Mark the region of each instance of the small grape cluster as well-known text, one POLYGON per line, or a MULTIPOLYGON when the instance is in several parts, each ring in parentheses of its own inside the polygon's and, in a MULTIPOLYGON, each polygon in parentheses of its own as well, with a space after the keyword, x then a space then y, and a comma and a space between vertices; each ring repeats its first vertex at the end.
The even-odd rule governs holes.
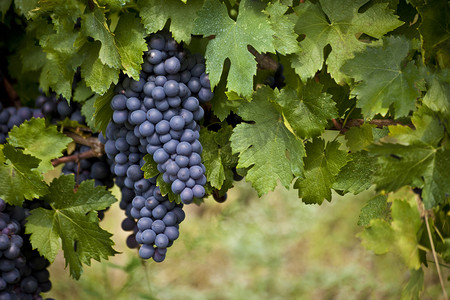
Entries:
POLYGON ((127 240, 128 246, 134 247, 136 242, 142 245, 139 251, 141 258, 152 258, 158 262, 164 259, 167 249, 179 235, 178 225, 184 218, 183 205, 170 202, 156 186, 156 178, 144 179, 141 169, 144 163, 143 157, 148 153, 152 156, 164 181, 170 185, 173 192, 180 195, 181 202, 188 205, 195 198, 202 198, 205 194, 204 186, 206 183, 205 168, 201 161, 202 147, 198 139, 200 127, 197 122, 203 118, 204 112, 200 104, 209 101, 213 97, 208 76, 205 72, 204 58, 199 55, 192 55, 182 49, 168 34, 156 34, 150 40, 149 49, 145 54, 139 81, 127 78, 115 87, 117 93, 112 100, 113 117, 106 130, 105 152, 114 162, 112 169, 116 176, 116 183, 122 190, 121 208, 125 210, 127 217, 122 224, 122 229, 135 231, 127 240))
POLYGON ((53 92, 49 96, 41 95, 35 100, 35 104, 37 108, 41 110, 42 114, 47 118, 50 118, 54 122, 63 120, 68 117, 71 120, 76 121, 81 124, 86 124, 85 118, 81 113, 81 107, 79 103, 73 102, 69 105, 66 99, 61 97, 57 97, 53 92))
MULTIPOLYGON (((39 254, 37 250, 33 250, 30 243, 29 236, 24 234, 24 226, 30 207, 21 207, 8 205, 0 198, 0 299, 14 299, 35 300, 42 299, 40 292, 48 292, 51 288, 51 283, 49 280, 49 273, 47 269, 49 262, 39 254)), ((30 205, 36 205, 36 203, 30 205)))
POLYGON ((14 126, 18 126, 24 122, 24 121, 29 120, 33 117, 38 118, 43 117, 39 109, 33 109, 26 107, 21 107, 17 109, 14 107, 4 107, 0 102, 0 144, 5 143, 9 132, 14 126))

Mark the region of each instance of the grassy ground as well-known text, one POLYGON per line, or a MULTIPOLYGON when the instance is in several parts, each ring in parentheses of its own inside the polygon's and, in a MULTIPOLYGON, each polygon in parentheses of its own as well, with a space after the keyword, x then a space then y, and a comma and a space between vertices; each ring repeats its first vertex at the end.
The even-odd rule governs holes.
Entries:
MULTIPOLYGON (((193 205, 187 207, 187 219, 180 225, 181 236, 168 251, 166 261, 160 264, 143 262, 137 259, 137 253, 125 247, 126 234, 121 231, 120 226, 123 216, 116 203, 107 214, 101 226, 115 234, 116 250, 122 253, 101 264, 94 261, 91 267, 86 267, 82 278, 77 282, 69 278, 61 255, 50 269, 53 288, 47 296, 59 299, 174 299, 217 300, 234 299, 238 300, 285 299, 399 299, 403 283, 407 280, 409 275, 406 269, 394 255, 376 256, 362 248, 359 241, 355 236, 361 229, 356 225, 359 212, 370 192, 358 196, 334 197, 332 203, 325 203, 321 206, 309 206, 302 204, 293 190, 289 192, 281 188, 259 199, 246 183, 239 183, 229 194, 227 202, 219 204, 208 198, 200 208, 193 205)), ((440 289, 433 265, 430 264, 426 277, 426 289, 422 299, 439 299, 440 289)))

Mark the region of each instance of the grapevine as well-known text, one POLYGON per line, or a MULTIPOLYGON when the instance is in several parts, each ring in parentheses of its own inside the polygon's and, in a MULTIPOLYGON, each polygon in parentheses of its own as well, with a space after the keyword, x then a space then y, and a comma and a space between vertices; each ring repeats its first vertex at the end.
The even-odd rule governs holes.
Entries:
POLYGON ((395 253, 409 273, 401 297, 415 300, 423 295, 425 274, 436 273, 443 298, 447 299, 450 240, 449 220, 450 196, 450 144, 449 7, 447 1, 368 1, 305 0, 300 1, 210 0, 71 0, 31 1, 9 0, 0 3, 0 232, 0 299, 44 299, 51 286, 47 269, 61 251, 72 278, 79 279, 85 266, 118 254, 110 233, 102 228, 110 206, 118 200, 125 215, 120 227, 130 233, 125 244, 149 264, 170 260, 169 252, 183 239, 183 221, 189 218, 187 206, 201 205, 213 198, 219 207, 234 201, 229 193, 238 180, 247 182, 260 197, 280 186, 298 191, 299 203, 316 206, 332 200, 334 194, 372 194, 360 212, 358 237, 364 247, 376 254, 395 253))

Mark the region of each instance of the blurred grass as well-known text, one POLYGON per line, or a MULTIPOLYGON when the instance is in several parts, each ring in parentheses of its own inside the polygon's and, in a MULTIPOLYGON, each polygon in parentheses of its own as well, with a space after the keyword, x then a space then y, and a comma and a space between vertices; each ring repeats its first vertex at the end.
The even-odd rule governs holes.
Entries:
MULTIPOLYGON (((308 206, 301 203, 294 190, 290 191, 280 188, 259 199, 247 183, 241 182, 229 192, 227 201, 221 205, 209 198, 200 207, 193 205, 186 207, 187 217, 180 227, 180 237, 168 251, 166 260, 160 264, 138 260, 136 251, 125 248, 126 234, 119 228, 124 215, 116 203, 106 214, 105 220, 101 222, 102 227, 113 233, 116 249, 122 253, 103 263, 93 262, 91 267, 87 267, 79 282, 70 279, 61 254, 50 268, 53 290, 47 295, 56 299, 193 299, 199 300, 252 299, 400 299, 402 286, 408 278, 408 271, 395 255, 376 256, 363 248, 355 236, 361 229, 356 225, 360 209, 371 195, 370 191, 357 196, 349 195, 342 197, 334 195, 331 203, 325 203, 321 206, 308 206)), ((434 265, 430 264, 426 272, 424 299, 439 299, 441 292, 434 265)), ((443 270, 445 274, 449 274, 448 270, 443 270)))

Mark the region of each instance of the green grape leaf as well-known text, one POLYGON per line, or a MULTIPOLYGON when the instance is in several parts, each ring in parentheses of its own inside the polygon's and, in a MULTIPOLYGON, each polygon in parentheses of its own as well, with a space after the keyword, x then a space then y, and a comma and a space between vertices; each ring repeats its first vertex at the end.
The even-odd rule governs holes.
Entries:
POLYGON ((255 123, 241 123, 236 126, 230 139, 233 153, 239 153, 239 159, 237 168, 249 168, 245 179, 251 182, 253 187, 257 190, 258 194, 261 195, 275 188, 279 179, 282 185, 288 188, 294 176, 302 176, 303 172, 303 158, 305 154, 304 146, 301 140, 289 131, 284 124, 282 117, 270 101, 276 97, 273 90, 268 87, 262 87, 255 92, 252 102, 242 103, 238 108, 239 115, 246 121, 252 121, 255 123))
POLYGON ((394 200, 391 207, 392 217, 392 221, 390 224, 386 221, 379 219, 372 219, 369 226, 362 232, 358 234, 362 241, 364 247, 373 251, 377 254, 382 254, 390 251, 394 251, 399 254, 409 268, 417 269, 421 266, 419 255, 419 242, 417 239, 417 234, 422 224, 419 212, 416 205, 412 205, 404 200, 394 200))
POLYGON ((418 6, 417 10, 421 16, 422 22, 418 28, 421 37, 423 58, 426 62, 433 59, 433 56, 438 56, 439 60, 444 61, 444 65, 448 66, 450 58, 449 42, 450 38, 449 21, 449 14, 448 1, 442 0, 435 0, 433 1, 427 1, 422 5, 418 6))
POLYGON ((390 211, 387 201, 387 197, 384 195, 378 195, 367 202, 365 206, 361 210, 359 217, 358 224, 360 226, 369 226, 371 219, 380 219, 387 220, 389 215, 390 211))
POLYGON ((348 156, 350 160, 341 170, 337 176, 332 188, 345 193, 350 192, 356 195, 369 188, 375 183, 374 175, 378 169, 377 159, 367 151, 359 151, 361 152, 351 153, 348 156))
POLYGON ((388 131, 387 127, 380 128, 376 128, 376 125, 365 123, 358 127, 351 127, 345 134, 345 138, 347 141, 346 146, 353 152, 357 152, 367 148, 371 144, 375 141, 377 141, 381 138, 387 135, 388 131))
POLYGON ((253 90, 253 77, 256 73, 256 62, 253 56, 248 50, 248 45, 252 46, 259 52, 274 52, 273 41, 273 35, 275 34, 267 20, 267 17, 261 12, 263 8, 261 3, 248 0, 243 0, 239 6, 239 14, 236 21, 229 17, 226 6, 217 0, 206 0, 204 5, 199 12, 194 26, 193 33, 208 36, 215 35, 215 38, 209 41, 205 55, 206 61, 206 68, 212 87, 216 86, 221 76, 225 60, 229 59, 231 63, 227 84, 228 90, 234 91, 244 96, 250 96, 253 90))
POLYGON ((189 44, 191 40, 191 33, 193 29, 197 13, 202 6, 204 0, 191 0, 186 4, 178 0, 141 0, 137 3, 140 7, 140 14, 143 23, 148 33, 153 33, 163 29, 166 23, 170 20, 170 25, 169 29, 176 41, 181 42, 183 41, 189 44))
POLYGON ((99 42, 94 42, 92 43, 86 43, 81 50, 82 54, 83 52, 84 59, 81 65, 81 76, 85 81, 88 87, 89 87, 95 92, 102 95, 107 91, 111 83, 116 84, 119 78, 119 69, 112 68, 107 65, 102 63, 99 57, 99 52, 101 47, 99 42))
POLYGON ((124 73, 136 80, 139 80, 139 75, 143 61, 143 52, 148 50, 146 42, 144 38, 145 31, 142 25, 133 13, 122 14, 114 32, 115 36, 115 40, 118 47, 118 51, 120 55, 124 73))
POLYGON ((417 68, 412 60, 403 67, 402 62, 408 54, 410 47, 410 42, 404 38, 398 37, 388 37, 383 40, 383 46, 368 46, 363 52, 355 53, 355 57, 346 62, 341 69, 344 73, 360 81, 351 91, 352 95, 357 96, 357 107, 361 107, 363 115, 367 118, 372 118, 377 114, 386 115, 391 105, 395 110, 395 117, 402 117, 407 116, 409 112, 415 109, 415 100, 420 96, 419 81, 423 80, 417 68))
POLYGON ((156 176, 159 175, 159 172, 157 168, 157 164, 154 161, 151 154, 146 154, 143 159, 144 159, 145 162, 141 169, 144 173, 144 178, 151 178, 156 176))
POLYGON ((442 121, 446 127, 448 132, 450 129, 450 74, 448 70, 447 70, 435 75, 431 81, 431 85, 423 99, 423 103, 427 106, 432 110, 439 113, 442 121))
POLYGON ((0 11, 2 18, 2 20, 0 21, 4 22, 5 15, 6 13, 9 9, 12 3, 12 0, 5 0, 0 2, 0 11))
POLYGON ((101 96, 96 99, 94 105, 95 110, 93 118, 94 118, 95 127, 97 128, 105 134, 106 128, 111 119, 113 112, 112 108, 110 107, 110 103, 112 98, 115 94, 114 90, 114 86, 111 85, 107 92, 101 96))
POLYGON ((424 273, 422 268, 418 268, 420 269, 411 269, 410 272, 410 277, 407 284, 405 285, 404 285, 401 296, 401 299, 408 300, 421 300, 420 295, 421 293, 424 289, 424 273))
POLYGON ((227 116, 233 111, 236 112, 238 106, 243 102, 240 100, 229 100, 226 89, 226 80, 227 74, 224 72, 220 81, 216 88, 214 90, 214 96, 210 103, 211 103, 213 113, 218 117, 220 121, 224 121, 227 116))
POLYGON ((19 13, 27 17, 28 13, 37 6, 38 2, 38 0, 15 0, 14 3, 15 6, 19 13))
POLYGON ((94 94, 92 90, 88 87, 87 87, 85 82, 83 80, 79 82, 78 82, 74 91, 72 100, 78 102, 82 103, 93 96, 94 94))
POLYGON ((52 169, 53 169, 52 160, 61 156, 63 151, 65 150, 72 139, 63 134, 58 131, 56 126, 53 125, 47 126, 44 118, 34 119, 26 121, 18 127, 15 127, 10 131, 8 141, 11 146, 23 148, 23 153, 28 154, 39 159, 40 161, 38 170, 43 173, 52 169))
POLYGON ((300 50, 299 45, 297 40, 298 36, 295 32, 294 29, 296 18, 295 13, 287 14, 286 13, 289 7, 280 2, 269 3, 264 12, 269 16, 269 21, 275 34, 274 35, 274 41, 273 41, 276 51, 283 55, 299 52, 300 50))
POLYGON ((121 67, 121 61, 119 52, 113 35, 108 26, 104 12, 104 9, 97 7, 95 7, 93 11, 88 11, 87 13, 83 14, 81 18, 82 30, 85 36, 91 37, 95 40, 99 41, 101 44, 99 48, 99 52, 95 54, 99 59, 102 65, 105 65, 110 68, 117 69, 121 67))
POLYGON ((322 88, 323 86, 313 80, 308 80, 306 84, 299 84, 295 89, 288 87, 282 89, 275 102, 280 105, 281 111, 285 119, 289 124, 296 135, 302 138, 309 138, 323 133, 329 119, 337 117, 337 110, 334 103, 331 99, 331 95, 322 92, 322 88))
POLYGON ((94 117, 96 108, 94 106, 98 97, 100 96, 96 95, 90 99, 86 101, 85 102, 82 107, 81 110, 82 115, 85 117, 86 123, 91 129, 95 132, 99 131, 99 128, 96 127, 94 117))
POLYGON ((208 182, 210 182, 211 186, 217 189, 221 189, 227 177, 225 172, 231 168, 236 166, 238 159, 237 154, 232 154, 230 139, 232 132, 232 128, 230 125, 226 125, 217 132, 210 131, 203 127, 200 133, 200 141, 203 147, 202 160, 206 168, 206 175, 208 182))
POLYGON ((380 139, 380 143, 370 146, 369 150, 378 157, 378 161, 380 166, 376 175, 376 182, 378 190, 394 191, 405 185, 410 185, 414 187, 423 188, 422 197, 426 209, 429 209, 441 203, 445 202, 447 197, 450 193, 450 183, 448 180, 448 171, 450 167, 450 151, 439 147, 439 141, 442 140, 444 133, 444 127, 434 115, 423 108, 413 115, 412 121, 416 129, 414 130, 406 126, 389 126, 390 135, 380 139))
POLYGON ((30 155, 24 154, 22 150, 13 148, 15 147, 8 144, 1 146, 3 147, 2 152, 0 155, 0 197, 6 202, 12 205, 21 206, 24 200, 24 198, 30 200, 45 195, 48 191, 48 187, 43 180, 42 174, 35 169, 39 166, 40 160, 30 155))
POLYGON ((294 8, 298 18, 295 28, 296 33, 306 37, 300 43, 301 52, 293 57, 292 65, 303 81, 312 76, 322 68, 324 60, 324 46, 331 45, 331 51, 326 60, 328 72, 338 83, 342 83, 346 77, 340 70, 343 63, 348 59, 352 58, 354 52, 363 50, 367 45, 356 38, 362 33, 364 33, 375 38, 380 38, 386 33, 398 27, 402 24, 388 7, 388 3, 375 3, 362 13, 357 12, 369 0, 348 0, 342 1, 322 0, 316 4, 309 2, 302 3, 294 8))
POLYGON ((74 191, 74 175, 63 175, 53 180, 49 188, 49 193, 45 199, 51 205, 52 211, 42 208, 32 209, 31 214, 27 219, 26 233, 31 235, 30 240, 33 247, 38 249, 41 255, 53 262, 58 250, 62 246, 66 263, 70 268, 71 276, 78 280, 82 272, 82 264, 90 265, 92 259, 99 261, 117 253, 112 247, 115 243, 110 239, 112 235, 100 228, 96 211, 107 208, 116 201, 115 197, 102 186, 94 187, 94 180, 83 181, 78 188, 74 191))
POLYGON ((306 155, 303 159, 305 168, 304 177, 298 178, 294 185, 294 189, 298 189, 299 197, 301 197, 303 202, 307 204, 322 204, 324 199, 331 201, 331 188, 339 171, 347 162, 347 154, 345 151, 339 150, 340 143, 336 141, 329 142, 325 147, 325 141, 321 139, 314 139, 313 141, 306 144, 306 155))

